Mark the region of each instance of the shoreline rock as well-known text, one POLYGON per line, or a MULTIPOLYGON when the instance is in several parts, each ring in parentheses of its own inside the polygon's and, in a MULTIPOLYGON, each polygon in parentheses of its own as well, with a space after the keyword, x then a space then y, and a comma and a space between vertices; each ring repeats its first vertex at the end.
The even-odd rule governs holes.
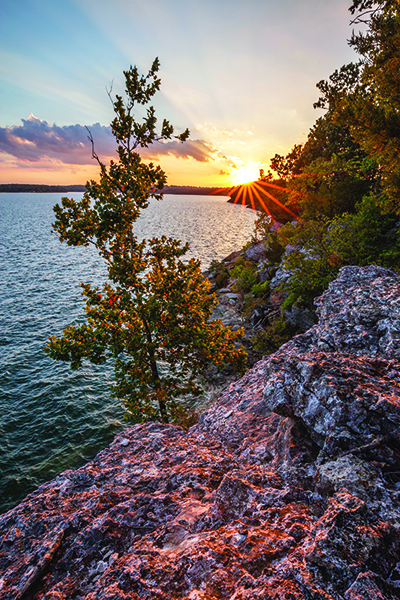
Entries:
POLYGON ((344 267, 317 303, 318 323, 254 365, 241 379, 233 383, 189 431, 174 426, 155 423, 140 424, 123 431, 109 447, 80 469, 66 471, 28 496, 23 502, 0 518, 0 596, 2 600, 38 599, 55 600, 123 600, 129 599, 240 600, 394 600, 400 596, 400 277, 391 271, 377 267, 344 267))

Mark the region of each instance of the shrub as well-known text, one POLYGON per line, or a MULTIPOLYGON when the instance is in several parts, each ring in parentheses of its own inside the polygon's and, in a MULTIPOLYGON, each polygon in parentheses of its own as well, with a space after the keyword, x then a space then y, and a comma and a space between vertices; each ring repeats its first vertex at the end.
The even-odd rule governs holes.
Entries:
POLYGON ((400 224, 395 213, 384 213, 373 195, 368 195, 358 204, 356 214, 346 214, 331 220, 323 218, 299 224, 296 228, 286 228, 286 233, 296 248, 285 260, 285 266, 291 273, 291 277, 284 285, 289 294, 282 308, 289 308, 292 304, 311 306, 315 297, 319 296, 336 276, 341 266, 375 264, 400 270, 400 224))
POLYGON ((231 274, 231 278, 237 279, 236 286, 237 290, 244 293, 248 292, 253 288, 251 287, 257 283, 257 274, 255 265, 249 261, 246 261, 243 257, 239 257, 236 262, 233 270, 231 274))
POLYGON ((219 289, 225 286, 230 276, 228 268, 223 263, 213 260, 210 265, 209 269, 214 279, 217 289, 219 289))
POLYGON ((264 330, 259 331, 253 338, 252 340, 254 348, 264 355, 269 355, 276 351, 284 343, 293 337, 298 332, 291 328, 282 318, 274 321, 264 330))
POLYGON ((266 281, 262 283, 256 283, 252 286, 251 291, 252 295, 257 298, 262 298, 267 295, 270 289, 270 281, 266 281))
POLYGON ((286 242, 284 235, 279 231, 281 230, 272 229, 273 223, 270 217, 264 212, 259 212, 257 220, 255 222, 255 228, 252 240, 254 242, 262 240, 264 241, 265 251, 264 249, 265 255, 270 264, 275 265, 280 262, 285 250, 286 242))

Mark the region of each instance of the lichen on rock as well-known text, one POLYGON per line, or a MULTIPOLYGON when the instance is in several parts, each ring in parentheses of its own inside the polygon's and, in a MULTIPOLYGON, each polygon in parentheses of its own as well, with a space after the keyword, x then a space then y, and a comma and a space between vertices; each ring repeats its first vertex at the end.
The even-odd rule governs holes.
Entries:
POLYGON ((79 470, 65 472, 42 486, 0 519, 0 599, 93 600, 142 599, 229 600, 392 600, 400 597, 400 333, 400 277, 391 271, 375 267, 344 267, 317 303, 319 322, 305 333, 290 340, 273 355, 266 357, 230 386, 189 431, 175 426, 153 423, 135 425, 117 436, 112 444, 79 470))

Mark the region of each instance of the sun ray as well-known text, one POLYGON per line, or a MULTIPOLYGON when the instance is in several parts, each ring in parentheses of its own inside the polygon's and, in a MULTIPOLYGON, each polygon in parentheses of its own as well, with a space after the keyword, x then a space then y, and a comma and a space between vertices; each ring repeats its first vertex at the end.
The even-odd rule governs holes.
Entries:
POLYGON ((273 222, 277 221, 263 199, 262 195, 266 196, 296 220, 301 220, 298 214, 289 208, 272 195, 266 188, 271 188, 282 191, 287 191, 287 188, 271 182, 260 179, 259 180, 234 186, 230 188, 220 188, 210 193, 210 195, 215 195, 222 192, 223 194, 232 198, 232 203, 237 204, 246 205, 246 201, 255 211, 256 207, 255 198, 261 207, 272 220, 273 222))
POLYGON ((237 194, 233 201, 233 204, 237 204, 240 199, 241 193, 241 186, 236 186, 232 191, 232 192, 230 195, 231 197, 233 192, 234 193, 237 192, 237 194))
POLYGON ((248 188, 249 198, 250 198, 251 206, 252 206, 253 210, 256 210, 253 194, 253 186, 250 185, 248 188))
MULTIPOLYGON (((299 216, 278 200, 268 192, 256 182, 255 181, 253 185, 257 187, 261 192, 268 196, 271 200, 282 208, 287 212, 293 216, 296 220, 300 220, 299 216)), ((282 188, 280 189, 284 189, 286 188, 282 188)))
POLYGON ((242 190, 242 206, 245 206, 246 204, 246 200, 245 202, 247 191, 247 185, 243 185, 241 186, 242 190))
POLYGON ((268 208, 265 204, 255 187, 253 185, 253 191, 265 212, 269 215, 273 222, 275 222, 275 220, 272 214, 268 208))
POLYGON ((242 203, 243 205, 243 200, 244 186, 242 185, 238 185, 240 186, 236 186, 232 191, 237 194, 233 201, 233 204, 238 204, 242 197, 242 203))

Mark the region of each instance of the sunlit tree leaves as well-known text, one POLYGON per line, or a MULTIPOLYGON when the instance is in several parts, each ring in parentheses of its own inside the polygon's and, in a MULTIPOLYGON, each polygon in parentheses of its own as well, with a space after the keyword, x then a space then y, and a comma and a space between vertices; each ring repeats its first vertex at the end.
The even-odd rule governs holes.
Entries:
POLYGON ((151 198, 161 199, 166 176, 160 166, 143 162, 139 149, 174 137, 183 142, 190 136, 188 130, 176 136, 172 125, 165 118, 158 133, 154 107, 147 105, 160 87, 160 80, 157 76, 159 65, 157 58, 146 76, 141 76, 135 66, 125 72, 125 97, 117 95, 112 99, 115 117, 110 126, 117 143, 117 159, 106 166, 96 154, 94 141, 89 131, 93 156, 99 164, 100 180, 88 182, 82 200, 63 198, 61 205, 55 205, 56 220, 53 226, 61 241, 73 246, 94 246, 107 265, 109 280, 100 288, 82 284, 87 320, 82 325, 67 327, 61 337, 51 336, 46 350, 51 357, 69 362, 74 369, 79 368, 85 359, 97 365, 112 359, 115 366, 114 396, 124 400, 130 418, 136 421, 150 420, 177 420, 182 411, 177 398, 199 392, 198 378, 211 363, 221 366, 232 361, 242 370, 246 353, 237 345, 242 331, 234 333, 217 320, 210 319, 217 299, 209 293, 209 283, 201 274, 199 261, 183 259, 189 246, 164 236, 160 239, 138 240, 133 233, 132 226, 151 198), (143 118, 139 122, 137 114, 140 107, 147 107, 143 118))

